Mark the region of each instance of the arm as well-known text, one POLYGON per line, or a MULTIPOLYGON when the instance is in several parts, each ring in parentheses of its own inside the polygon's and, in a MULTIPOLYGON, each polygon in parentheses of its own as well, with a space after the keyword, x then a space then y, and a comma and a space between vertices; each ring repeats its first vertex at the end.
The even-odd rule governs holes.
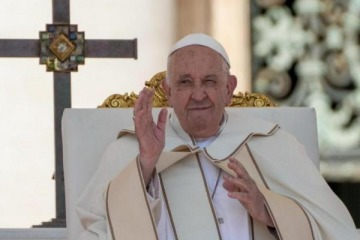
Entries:
MULTIPOLYGON (((139 99, 134 109, 134 120, 136 137, 128 137, 125 142, 121 139, 111 144, 105 152, 98 168, 92 179, 83 193, 77 205, 78 214, 85 231, 82 233, 83 239, 106 239, 110 236, 107 224, 107 218, 105 202, 107 185, 114 177, 121 173, 122 169, 133 159, 138 155, 142 169, 145 183, 148 186, 153 175, 156 163, 163 149, 165 136, 164 131, 166 120, 166 108, 160 112, 157 125, 153 122, 151 110, 152 110, 151 101, 154 92, 148 89, 144 89, 139 95, 139 99)), ((152 209, 152 212, 157 223, 163 214, 160 210, 160 205, 159 194, 152 195, 148 194, 147 198, 152 209)))
MULTIPOLYGON (((99 165, 95 173, 82 194, 77 204, 77 211, 83 230, 80 239, 93 239, 104 240, 111 239, 111 236, 107 220, 106 205, 106 195, 108 183, 117 176, 123 173, 123 171, 130 162, 136 159, 136 155, 138 154, 138 145, 134 136, 130 136, 125 142, 121 139, 111 143, 105 152, 99 165)), ((147 196, 150 208, 156 224, 161 228, 161 224, 165 221, 163 219, 166 214, 163 210, 164 206, 161 199, 160 186, 157 175, 154 174, 149 184, 149 190, 147 196)))

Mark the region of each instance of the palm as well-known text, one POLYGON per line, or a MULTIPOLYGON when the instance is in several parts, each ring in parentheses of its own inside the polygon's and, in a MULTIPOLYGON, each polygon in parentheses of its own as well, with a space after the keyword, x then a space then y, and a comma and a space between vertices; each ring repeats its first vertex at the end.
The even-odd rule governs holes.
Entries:
POLYGON ((152 172, 161 153, 164 147, 165 143, 165 129, 167 110, 163 109, 160 111, 157 123, 154 122, 152 115, 152 98, 155 91, 145 88, 139 93, 139 98, 136 103, 134 109, 134 117, 135 131, 139 144, 139 157, 143 172, 145 181, 147 181, 152 172))
POLYGON ((139 116, 139 121, 137 116, 135 119, 136 133, 137 138, 139 142, 139 149, 141 158, 156 158, 161 152, 164 146, 165 142, 165 131, 159 126, 159 122, 156 124, 151 116, 139 116))

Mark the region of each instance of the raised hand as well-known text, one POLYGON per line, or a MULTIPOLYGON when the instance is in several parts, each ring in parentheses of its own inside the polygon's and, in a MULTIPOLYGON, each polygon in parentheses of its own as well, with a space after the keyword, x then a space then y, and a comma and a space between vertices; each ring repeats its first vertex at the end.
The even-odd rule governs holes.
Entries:
POLYGON ((165 145, 165 130, 167 113, 167 109, 163 108, 159 113, 157 123, 154 122, 152 115, 152 100, 154 93, 153 89, 144 88, 140 93, 138 99, 135 104, 134 111, 134 115, 135 133, 139 143, 139 158, 144 179, 145 183, 148 184, 150 180, 156 164, 165 145))
POLYGON ((250 177, 248 173, 244 167, 239 161, 234 158, 229 159, 228 167, 236 173, 237 177, 235 177, 228 175, 224 175, 224 182, 223 186, 228 192, 228 196, 235 199, 239 200, 241 203, 247 210, 251 217, 273 228, 274 224, 270 216, 268 211, 265 206, 265 199, 263 195, 259 190, 254 180, 250 177))

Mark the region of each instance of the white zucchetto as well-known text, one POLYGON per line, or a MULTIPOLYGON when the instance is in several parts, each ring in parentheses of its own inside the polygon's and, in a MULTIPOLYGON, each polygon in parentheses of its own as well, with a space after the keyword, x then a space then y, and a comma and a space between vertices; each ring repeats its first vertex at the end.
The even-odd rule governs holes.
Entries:
POLYGON ((186 36, 180 40, 174 45, 169 54, 169 56, 179 49, 180 49, 187 46, 194 45, 199 45, 207 47, 219 53, 225 60, 229 66, 230 68, 230 63, 229 58, 223 46, 217 41, 213 38, 205 34, 199 33, 193 33, 195 34, 190 34, 186 36))

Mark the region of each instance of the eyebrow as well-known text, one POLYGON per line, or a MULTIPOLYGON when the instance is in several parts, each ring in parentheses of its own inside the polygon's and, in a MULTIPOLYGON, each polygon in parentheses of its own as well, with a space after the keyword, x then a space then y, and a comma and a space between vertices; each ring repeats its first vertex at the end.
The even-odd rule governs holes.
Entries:
POLYGON ((218 75, 214 74, 209 74, 211 75, 207 75, 203 78, 213 78, 218 79, 219 78, 218 75))
POLYGON ((184 75, 180 75, 178 79, 192 78, 191 77, 191 75, 189 74, 182 74, 184 75))
MULTIPOLYGON (((208 74, 210 75, 206 75, 201 79, 211 78, 219 79, 217 78, 219 78, 218 75, 214 74, 208 74)), ((182 74, 184 75, 180 75, 178 79, 191 78, 192 78, 191 74, 182 74)))

